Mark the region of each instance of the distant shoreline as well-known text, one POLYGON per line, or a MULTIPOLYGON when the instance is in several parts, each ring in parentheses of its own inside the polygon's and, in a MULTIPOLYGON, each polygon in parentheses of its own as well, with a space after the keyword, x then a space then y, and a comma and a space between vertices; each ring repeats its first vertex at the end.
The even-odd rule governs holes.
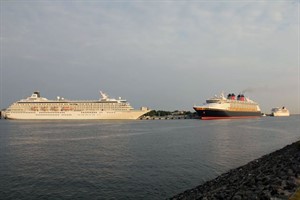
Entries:
POLYGON ((296 192, 297 188, 300 189, 300 141, 297 141, 281 149, 261 157, 261 158, 252 161, 245 165, 229 171, 212 180, 206 182, 192 189, 183 192, 174 196, 169 200, 215 199, 272 199, 270 198, 286 199, 290 198, 296 192))

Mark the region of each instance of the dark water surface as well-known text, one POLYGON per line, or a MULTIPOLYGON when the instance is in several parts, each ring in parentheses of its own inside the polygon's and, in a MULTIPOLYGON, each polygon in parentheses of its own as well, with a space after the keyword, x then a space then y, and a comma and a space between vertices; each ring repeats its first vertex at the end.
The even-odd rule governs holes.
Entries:
POLYGON ((16 121, 0 120, 0 199, 150 199, 163 199, 192 188, 227 171, 280 148, 300 139, 300 116, 295 116, 283 118, 264 117, 259 119, 243 120, 220 120, 216 121, 184 120, 116 121, 16 121))

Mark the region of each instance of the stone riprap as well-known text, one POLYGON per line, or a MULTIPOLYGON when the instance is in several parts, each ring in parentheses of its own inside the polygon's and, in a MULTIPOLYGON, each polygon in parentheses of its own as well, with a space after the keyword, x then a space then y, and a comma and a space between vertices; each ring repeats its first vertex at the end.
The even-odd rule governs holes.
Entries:
POLYGON ((234 200, 245 199, 273 199, 271 200, 287 199, 292 196, 300 185, 300 141, 298 141, 281 149, 250 162, 247 164, 223 174, 218 177, 203 184, 193 189, 188 190, 169 199, 176 200, 215 199, 230 199, 234 200))

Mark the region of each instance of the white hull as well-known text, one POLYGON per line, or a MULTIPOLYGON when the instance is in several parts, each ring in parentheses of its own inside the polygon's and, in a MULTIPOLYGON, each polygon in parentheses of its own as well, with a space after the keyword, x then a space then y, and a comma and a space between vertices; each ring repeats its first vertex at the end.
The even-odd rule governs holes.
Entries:
POLYGON ((289 112, 281 113, 283 112, 275 112, 271 114, 273 115, 271 116, 279 117, 284 116, 282 117, 286 116, 290 116, 289 112))
POLYGON ((290 116, 289 110, 284 107, 280 108, 276 107, 275 109, 274 107, 271 111, 272 113, 271 115, 275 117, 288 116, 290 116))
POLYGON ((18 113, 6 112, 3 117, 7 119, 19 119, 34 120, 38 119, 45 120, 93 120, 118 119, 122 119, 135 120, 137 119, 146 113, 150 111, 149 110, 145 111, 139 110, 133 110, 129 111, 109 111, 87 112, 76 111, 60 112, 26 112, 18 113))

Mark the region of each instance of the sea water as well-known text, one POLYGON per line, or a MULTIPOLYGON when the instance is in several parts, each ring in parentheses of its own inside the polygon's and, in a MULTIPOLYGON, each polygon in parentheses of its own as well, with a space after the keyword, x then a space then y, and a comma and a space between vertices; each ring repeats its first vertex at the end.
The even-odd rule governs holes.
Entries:
POLYGON ((185 190, 190 189, 231 169, 245 164, 261 156, 281 148, 295 141, 300 139, 300 116, 292 116, 288 117, 264 117, 257 119, 202 121, 197 119, 181 120, 155 120, 70 121, 18 121, 0 120, 0 199, 121 199, 165 199, 185 190))

